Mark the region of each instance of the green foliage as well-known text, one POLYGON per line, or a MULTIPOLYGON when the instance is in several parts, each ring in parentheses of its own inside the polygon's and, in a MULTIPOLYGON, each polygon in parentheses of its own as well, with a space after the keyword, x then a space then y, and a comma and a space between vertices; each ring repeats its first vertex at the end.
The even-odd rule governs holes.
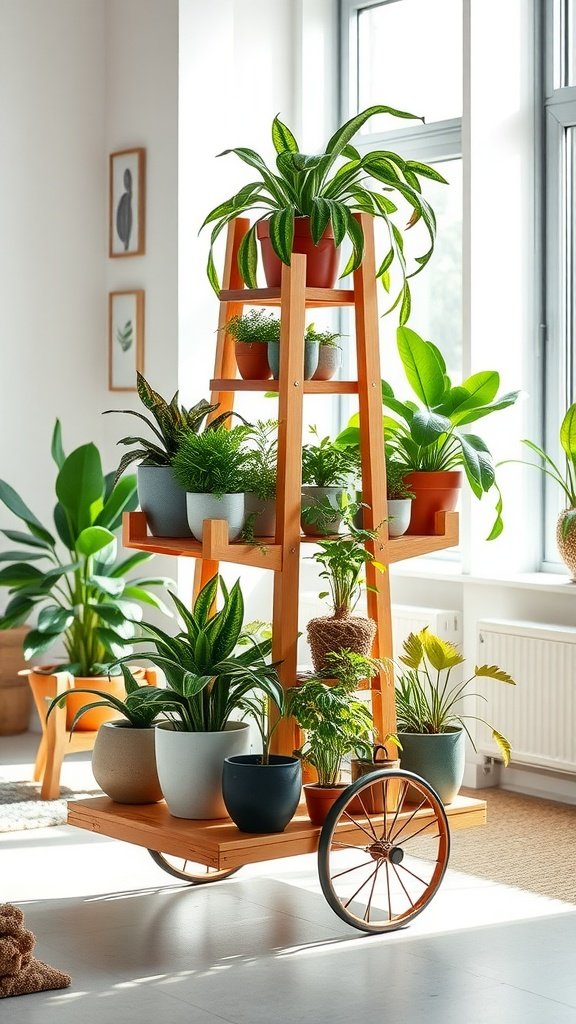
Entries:
POLYGON ((348 649, 342 649, 335 652, 329 652, 324 656, 325 669, 319 674, 321 678, 333 678, 343 685, 353 690, 357 689, 362 681, 372 678, 381 672, 389 672, 392 663, 386 659, 373 658, 348 649))
POLYGON ((180 619, 180 631, 173 637, 152 624, 142 624, 148 638, 138 641, 153 647, 140 652, 139 657, 147 659, 164 671, 168 687, 158 690, 158 707, 179 731, 202 732, 222 730, 234 712, 257 716, 261 710, 258 694, 263 694, 281 714, 284 706, 283 691, 274 665, 266 662, 271 650, 271 639, 256 637, 243 626, 244 604, 239 581, 228 591, 222 579, 216 575, 200 591, 190 612, 174 594, 170 595, 180 619), (222 607, 212 615, 219 589, 223 598, 222 607))
MULTIPOLYGON (((311 557, 321 568, 320 577, 328 582, 329 590, 320 594, 321 599, 330 595, 335 619, 348 617, 359 599, 364 581, 362 574, 368 562, 381 571, 385 568, 370 554, 365 545, 367 541, 377 540, 377 532, 359 528, 354 524, 354 517, 360 506, 354 502, 340 508, 346 530, 335 539, 318 540, 317 549, 311 557)), ((330 505, 325 515, 334 514, 334 509, 330 505)))
POLYGON ((8 629, 37 615, 37 626, 27 634, 24 651, 25 658, 30 661, 62 640, 69 661, 60 667, 77 676, 101 675, 120 654, 130 650, 130 642, 139 629, 143 603, 168 611, 150 588, 168 582, 163 578, 127 578, 130 571, 154 556, 141 551, 121 561, 117 560, 117 536, 123 513, 137 507, 136 479, 129 475, 113 486, 111 476, 103 476, 100 453, 94 444, 82 445, 66 457, 62 446, 60 424, 56 421, 50 448, 58 469, 55 485, 57 501, 53 514, 54 526, 52 531, 43 526, 10 485, 0 480, 0 501, 25 524, 26 531, 2 530, 3 534, 19 548, 0 554, 0 562, 12 562, 0 570, 0 585, 8 588, 9 600, 0 622, 0 629, 8 629), (31 565, 31 561, 42 561, 42 568, 31 565), (58 541, 66 551, 62 554, 58 541))
MULTIPOLYGON (((499 536, 503 528, 501 496, 496 482, 494 461, 486 443, 477 435, 462 431, 462 427, 514 404, 519 396, 518 390, 498 396, 499 374, 493 370, 477 372, 458 385, 453 385, 447 374, 445 362, 439 349, 431 342, 425 341, 409 328, 399 327, 397 331, 398 349, 407 380, 420 406, 412 399, 403 402, 397 399, 389 383, 382 381, 382 404, 395 415, 385 415, 383 421, 387 450, 408 472, 463 469, 471 489, 478 499, 493 487, 497 493, 495 520, 487 540, 499 536)), ((338 436, 335 443, 357 448, 359 444, 358 416, 354 416, 338 436)))
POLYGON ((274 420, 263 421, 258 420, 255 424, 246 429, 245 436, 247 447, 245 451, 245 460, 243 472, 243 490, 255 494, 258 499, 262 501, 274 498, 276 494, 277 470, 277 430, 278 422, 274 420))
POLYGON ((323 786, 338 785, 342 760, 348 754, 354 754, 358 757, 371 758, 375 731, 371 714, 365 703, 356 699, 351 683, 340 682, 332 686, 315 677, 288 691, 288 710, 305 732, 305 742, 294 754, 315 768, 318 774, 318 783, 323 786))
POLYGON ((86 688, 74 688, 53 699, 48 708, 46 715, 47 719, 57 706, 63 707, 71 694, 83 693, 99 697, 99 700, 86 704, 77 711, 73 719, 70 731, 73 732, 76 725, 84 714, 94 709, 106 707, 119 712, 133 728, 149 728, 153 725, 162 709, 162 700, 159 696, 160 690, 155 686, 139 684, 127 666, 122 665, 121 669, 125 679, 126 698, 122 700, 114 695, 101 690, 86 688))
POLYGON ((323 331, 317 331, 314 322, 307 325, 305 336, 305 341, 316 343, 322 346, 338 348, 337 339, 343 336, 337 332, 332 332, 327 329, 323 331))
POLYGON ((409 499, 414 498, 414 494, 406 485, 403 478, 406 474, 406 468, 391 457, 388 451, 386 451, 386 474, 387 496, 388 500, 409 499))
MULTIPOLYGON (((104 414, 119 413, 134 416, 146 423, 154 435, 153 440, 139 436, 128 436, 117 441, 119 445, 137 445, 137 448, 127 453, 122 457, 114 478, 116 482, 129 465, 137 461, 149 466, 170 466, 177 450, 180 435, 183 430, 197 433, 203 428, 207 417, 218 409, 218 404, 211 404, 203 399, 189 409, 178 404, 178 391, 169 402, 152 389, 142 374, 137 371, 137 391, 142 404, 152 415, 152 419, 136 410, 106 410, 104 414)), ((206 429, 217 429, 232 413, 226 412, 204 427, 206 429)))
MULTIPOLYGON (((319 440, 319 444, 304 444, 302 451, 302 484, 322 487, 347 485, 351 477, 355 477, 359 470, 359 462, 356 452, 349 448, 339 447, 327 436, 319 440)), ((309 431, 319 438, 316 428, 312 427, 309 431)))
MULTIPOLYGON (((470 693, 468 688, 473 681, 479 678, 489 678, 498 680, 510 685, 515 685, 515 681, 503 670, 496 666, 476 666, 473 675, 465 681, 451 682, 451 671, 465 661, 455 645, 430 633, 427 627, 417 634, 410 634, 403 644, 404 655, 399 658, 407 670, 397 675, 395 693, 398 732, 433 734, 446 732, 456 727, 465 729, 475 750, 475 746, 465 721, 471 719, 488 724, 483 718, 462 713, 458 702, 465 696, 472 696, 486 701, 486 697, 478 692, 470 693)), ((509 763, 511 749, 509 741, 492 726, 488 726, 492 731, 493 738, 499 747, 505 766, 509 763)))
POLYGON ((242 446, 247 430, 243 427, 236 427, 229 430, 222 426, 199 434, 188 431, 181 432, 178 448, 173 460, 173 472, 176 479, 187 492, 209 494, 213 494, 220 497, 224 494, 241 493, 244 489, 243 473, 246 460, 245 452, 242 446))
POLYGON ((210 282, 218 294, 219 288, 213 254, 214 243, 229 221, 250 211, 263 211, 245 236, 239 248, 238 259, 239 268, 248 287, 256 288, 257 256, 256 233, 258 220, 268 219, 272 247, 282 262, 290 264, 295 217, 310 217, 312 238, 317 245, 327 226, 331 226, 337 247, 347 237, 353 249, 341 277, 345 277, 361 264, 364 247, 363 231, 354 213, 365 212, 384 221, 389 247, 377 271, 377 276, 389 291, 391 266, 397 267, 401 278, 401 286, 389 309, 400 306, 400 323, 407 322, 411 304, 409 278, 420 272, 431 258, 435 243, 436 223, 434 212, 422 193, 421 177, 444 183, 445 179, 433 168, 419 162, 407 160, 388 150, 370 152, 362 155, 350 142, 370 117, 384 113, 396 118, 424 120, 415 115, 383 105, 374 105, 359 113, 338 128, 325 147, 324 153, 314 156, 302 154, 290 129, 275 116, 272 125, 272 142, 277 156, 272 170, 255 150, 241 147, 223 151, 220 156, 232 153, 257 172, 260 180, 250 182, 208 214, 201 228, 212 225, 207 271, 210 282), (428 238, 428 248, 424 254, 415 258, 415 269, 408 273, 403 233, 419 221, 424 225, 428 238), (407 227, 402 231, 394 221, 405 217, 395 204, 398 198, 412 208, 407 227))
POLYGON ((562 536, 566 538, 576 520, 576 402, 569 407, 564 416, 559 430, 559 441, 564 454, 564 472, 544 450, 535 443, 527 439, 523 439, 523 443, 542 460, 538 464, 521 460, 506 460, 509 461, 519 461, 523 464, 532 466, 539 469, 553 480, 561 489, 565 498, 568 510, 562 521, 561 528, 562 536))
POLYGON ((267 313, 262 309, 253 309, 246 314, 233 316, 226 326, 226 332, 234 337, 236 341, 249 343, 260 342, 266 343, 279 341, 280 333, 280 319, 273 314, 267 313))

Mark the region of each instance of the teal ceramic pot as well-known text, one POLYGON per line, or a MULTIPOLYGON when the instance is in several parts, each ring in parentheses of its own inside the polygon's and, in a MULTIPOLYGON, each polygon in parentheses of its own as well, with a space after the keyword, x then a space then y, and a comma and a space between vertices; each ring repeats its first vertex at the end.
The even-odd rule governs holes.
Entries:
POLYGON ((294 815, 301 797, 302 775, 301 762, 293 756, 270 755, 269 764, 262 766, 260 754, 250 754, 225 758, 222 779, 223 798, 229 815, 241 831, 249 833, 269 833, 282 832, 294 815))
POLYGON ((428 782, 437 793, 444 804, 450 804, 458 794, 462 782, 465 764, 465 733, 463 729, 453 729, 445 733, 435 734, 421 734, 397 732, 402 748, 400 754, 402 768, 415 773, 428 782))
MULTIPOLYGON (((312 378, 318 366, 319 352, 319 344, 305 341, 304 350, 304 379, 308 380, 312 378)), ((280 361, 279 346, 278 342, 268 342, 268 363, 274 380, 278 380, 279 376, 279 365, 280 361)))

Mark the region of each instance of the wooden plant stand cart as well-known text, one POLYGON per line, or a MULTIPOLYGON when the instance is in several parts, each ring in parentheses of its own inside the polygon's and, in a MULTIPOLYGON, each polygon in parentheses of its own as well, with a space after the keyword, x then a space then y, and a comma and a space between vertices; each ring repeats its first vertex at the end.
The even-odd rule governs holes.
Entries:
MULTIPOLYGON (((281 288, 246 290, 237 270, 236 254, 249 222, 239 218, 229 226, 211 400, 220 404, 219 413, 232 408, 235 391, 278 391, 277 536, 259 539, 255 545, 229 542, 226 522, 206 521, 203 541, 149 537, 143 512, 125 514, 123 543, 126 547, 197 559, 196 590, 217 572, 221 561, 273 571, 273 660, 280 662, 279 675, 285 688, 297 683, 298 600, 301 545, 314 540, 300 534, 301 460, 294 455, 302 449, 303 395, 358 394, 359 407, 363 501, 366 528, 378 530, 379 538, 368 547, 386 569, 391 563, 455 545, 458 540, 458 514, 437 513, 435 535, 388 538, 374 247, 371 218, 359 214, 366 239, 363 264, 354 274, 353 289, 322 289, 305 287, 306 257, 295 253, 290 267, 283 266, 281 288), (303 381, 303 344, 306 308, 354 306, 358 380, 303 381), (232 338, 226 334, 226 323, 247 306, 279 306, 281 320, 279 381, 238 380, 232 338)), ((364 931, 379 932, 397 928, 413 918, 432 900, 447 867, 451 828, 468 827, 485 823, 486 802, 460 797, 445 809, 432 789, 420 778, 402 770, 372 772, 347 788, 332 809, 322 829, 311 825, 303 806, 282 834, 246 835, 227 820, 200 822, 171 817, 164 803, 140 806, 119 805, 104 797, 69 803, 69 824, 145 847, 164 870, 195 885, 227 877, 244 864, 318 851, 320 882, 329 904, 344 921, 364 931)), ((373 655, 383 657, 392 655, 389 572, 379 573, 368 562, 366 576, 368 615, 378 623, 373 655)), ((373 715, 379 737, 395 731, 394 683, 385 672, 370 681, 373 715)), ((276 752, 290 754, 298 743, 293 721, 282 721, 274 736, 276 752)))

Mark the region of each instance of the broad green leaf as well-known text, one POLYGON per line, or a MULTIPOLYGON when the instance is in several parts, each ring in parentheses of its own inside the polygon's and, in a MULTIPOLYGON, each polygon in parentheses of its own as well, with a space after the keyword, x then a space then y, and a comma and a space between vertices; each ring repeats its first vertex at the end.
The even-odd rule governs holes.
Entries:
MULTIPOLYGON (((91 575, 88 580, 89 584, 96 588, 100 592, 107 595, 117 597, 121 596, 125 590, 125 584, 124 580, 100 575, 91 575)), ((131 596, 127 594, 125 596, 131 596)))
POLYGON ((453 644, 436 636, 429 633, 427 629, 421 632, 420 637, 425 655, 432 667, 438 671, 447 670, 452 668, 464 662, 464 658, 453 644))
POLYGON ((45 528, 31 511, 12 487, 4 481, 0 479, 0 499, 7 507, 12 512, 26 523, 28 527, 35 537, 54 547, 55 541, 51 534, 45 528))
POLYGON ((63 506, 57 502, 53 512, 53 516, 59 538, 69 551, 73 551, 75 544, 75 535, 73 531, 69 516, 63 506))
POLYGON ((356 115, 338 128, 325 147, 326 152, 335 155, 339 155, 369 118, 378 114, 388 114, 394 117, 405 119, 417 119, 423 121, 422 117, 384 105, 373 105, 356 115))
MULTIPOLYGON (((410 427, 411 435, 416 443, 422 447, 426 447, 432 444, 441 436, 451 430, 452 425, 448 418, 429 411, 425 409, 414 413, 410 422, 410 427)), ((391 405, 388 399, 387 405, 391 405)))
POLYGON ((294 152, 298 152, 298 144, 294 136, 288 127, 276 116, 273 121, 272 126, 272 142, 277 153, 281 153, 287 151, 294 152))
POLYGON ((116 544, 116 539, 113 533, 101 526, 93 526, 85 528, 79 535, 76 544, 76 548, 78 552, 86 557, 90 557, 111 544, 116 544))
POLYGON ((215 574, 204 586, 198 594, 194 603, 193 615, 196 621, 201 628, 205 626, 208 620, 213 613, 219 584, 219 577, 215 574))
POLYGON ((45 574, 35 567, 25 562, 17 562, 0 570, 0 586, 18 587, 21 585, 33 583, 39 583, 44 580, 45 574))
POLYGON ((576 458, 576 404, 573 404, 567 411, 562 422, 560 430, 560 441, 563 449, 568 458, 572 460, 576 458))
POLYGON ((56 495, 70 516, 74 530, 79 533, 95 521, 94 508, 102 498, 104 487, 104 480, 99 452, 95 445, 91 443, 80 447, 69 455, 58 475, 56 482, 56 495))
POLYGON ((495 401, 477 409, 465 410, 459 410, 452 414, 453 422, 459 425, 465 425, 469 423, 474 422, 492 413, 509 407, 515 403, 521 393, 520 391, 516 391, 505 394, 495 401))
POLYGON ((21 624, 25 623, 29 617, 31 612, 35 606, 35 601, 18 593, 7 606, 2 616, 0 616, 0 629, 5 630, 21 624))
POLYGON ((7 539, 13 542, 23 544, 29 547, 47 551, 51 549, 53 545, 44 540, 35 537, 22 531, 14 530, 7 530, 5 529, 0 531, 7 539))
POLYGON ((108 499, 105 503, 101 511, 95 520, 95 526, 101 526, 113 531, 120 525, 122 514, 132 500, 137 491, 137 484, 136 477, 132 475, 124 478, 117 483, 108 499))
POLYGON ((25 660, 28 661, 49 648, 54 644, 56 638, 54 634, 50 634, 42 633, 34 629, 29 631, 25 639, 23 651, 25 660))
POLYGON ((257 288, 257 282, 256 277, 258 254, 257 256, 256 227, 254 224, 244 236, 240 244, 238 251, 238 266, 243 279, 247 287, 252 288, 257 288))
POLYGON ((42 609, 39 614, 37 628, 39 633, 45 633, 58 634, 69 628, 74 620, 74 612, 70 609, 66 609, 53 604, 42 609))
POLYGON ((441 402, 445 387, 443 371, 432 348, 410 328, 402 326, 397 328, 397 345, 407 378, 416 395, 430 410, 441 402))
POLYGON ((294 210, 291 208, 284 208, 272 214, 269 223, 270 241, 276 254, 284 264, 290 265, 291 259, 294 234, 294 210))
POLYGON ((330 210, 330 220, 333 232, 335 246, 338 247, 342 242, 346 234, 347 222, 347 218, 344 206, 337 202, 331 200, 327 200, 330 210))
POLYGON ((217 663, 230 655, 236 646, 241 632, 244 615, 244 603, 239 581, 236 581, 225 601, 224 612, 224 624, 218 636, 213 643, 213 657, 217 663))
POLYGON ((51 453, 54 460, 60 470, 65 460, 65 455, 62 444, 61 429, 60 421, 57 418, 52 436, 51 447, 51 453))
POLYGON ((326 200, 321 197, 315 197, 312 201, 311 228, 311 232, 314 243, 318 244, 330 220, 330 207, 326 200))
POLYGON ((484 405, 493 401, 500 385, 500 376, 497 371, 483 371, 472 375, 463 381, 461 387, 467 392, 469 397, 461 404, 465 407, 472 408, 484 405))

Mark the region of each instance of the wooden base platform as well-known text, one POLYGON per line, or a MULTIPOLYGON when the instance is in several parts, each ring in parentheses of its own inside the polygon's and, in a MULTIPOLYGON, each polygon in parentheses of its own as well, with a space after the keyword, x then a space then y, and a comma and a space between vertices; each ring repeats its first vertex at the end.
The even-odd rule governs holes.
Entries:
MULTIPOLYGON (((316 852, 321 829, 310 824, 304 804, 282 834, 252 835, 240 832, 229 819, 202 822, 172 817, 164 802, 150 805, 123 805, 114 803, 107 796, 68 802, 68 823, 86 830, 219 869, 235 868, 246 864, 316 852)), ((486 801, 459 796, 446 810, 451 830, 481 825, 486 822, 486 801)), ((421 828, 426 815, 422 810, 414 814, 409 808, 398 816, 399 820, 408 820, 413 813, 414 831, 421 828)), ((346 835, 346 823, 341 822, 337 830, 346 835)))

